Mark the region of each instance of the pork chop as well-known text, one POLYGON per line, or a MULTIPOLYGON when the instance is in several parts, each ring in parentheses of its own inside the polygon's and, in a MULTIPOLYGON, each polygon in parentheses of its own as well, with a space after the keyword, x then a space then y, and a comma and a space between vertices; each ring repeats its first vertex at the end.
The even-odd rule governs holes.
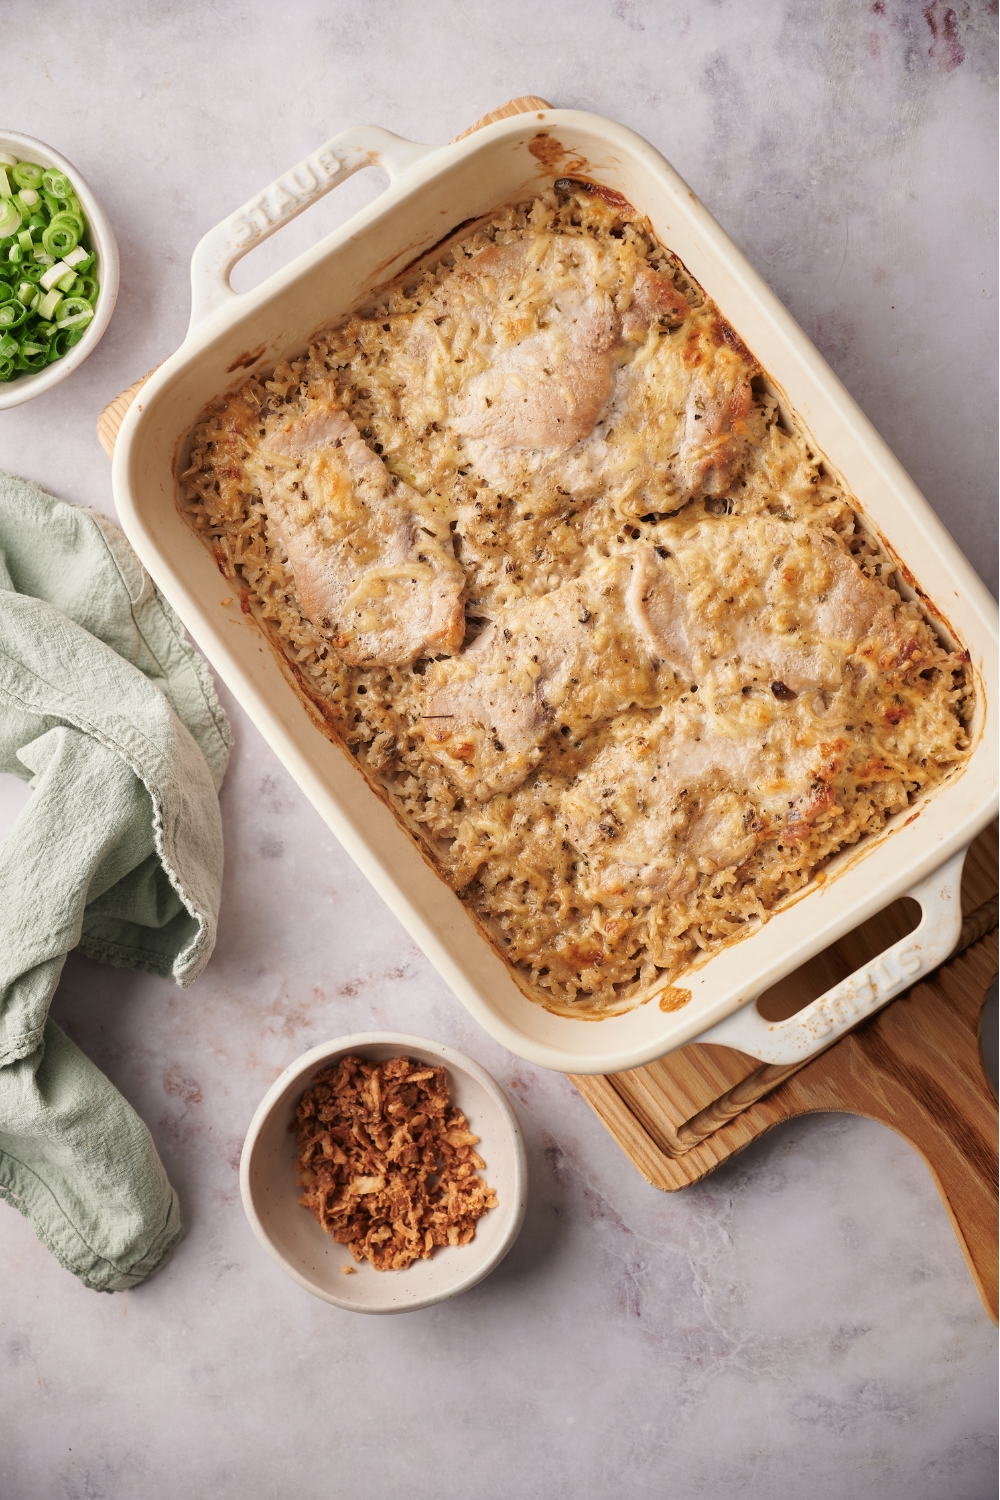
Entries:
POLYGON ((640 262, 630 266, 588 237, 560 234, 489 247, 474 257, 433 300, 432 316, 448 314, 471 331, 465 377, 452 404, 449 425, 454 432, 496 450, 541 449, 560 455, 588 436, 607 404, 613 388, 614 369, 658 320, 677 322, 687 316, 690 307, 667 276, 640 262))
POLYGON ((271 526, 284 544, 304 613, 316 625, 330 627, 337 652, 351 665, 403 665, 427 654, 458 651, 464 637, 463 571, 454 557, 450 535, 432 536, 417 508, 418 495, 388 470, 380 457, 369 448, 346 413, 330 401, 322 401, 302 416, 281 424, 261 439, 253 465, 271 526))
POLYGON ((754 722, 752 706, 747 705, 746 724, 724 737, 707 713, 690 700, 666 721, 657 721, 644 733, 603 748, 565 800, 567 840, 588 859, 587 889, 590 899, 613 903, 618 900, 650 901, 680 898, 694 888, 700 874, 711 874, 743 864, 764 839, 781 830, 799 830, 835 805, 830 787, 814 788, 819 768, 830 774, 830 746, 801 746, 796 725, 780 719, 764 726, 754 722))
POLYGON ((744 681, 772 683, 794 694, 811 689, 838 687, 843 680, 847 661, 866 638, 875 637, 880 652, 888 648, 897 655, 905 648, 904 634, 891 609, 891 595, 865 574, 843 543, 812 528, 752 517, 708 519, 669 550, 646 545, 639 549, 627 597, 628 615, 654 651, 682 677, 694 681, 712 663, 736 660, 744 681), (707 581, 719 586, 712 591, 724 606, 708 616, 700 602, 700 591, 707 581))
POLYGON ((457 783, 482 801, 518 786, 541 758, 541 745, 558 722, 574 737, 633 703, 655 703, 656 667, 625 616, 623 598, 630 571, 627 558, 603 559, 574 580, 537 599, 513 605, 483 631, 462 656, 435 666, 437 685, 428 698, 423 721, 426 745, 457 783))

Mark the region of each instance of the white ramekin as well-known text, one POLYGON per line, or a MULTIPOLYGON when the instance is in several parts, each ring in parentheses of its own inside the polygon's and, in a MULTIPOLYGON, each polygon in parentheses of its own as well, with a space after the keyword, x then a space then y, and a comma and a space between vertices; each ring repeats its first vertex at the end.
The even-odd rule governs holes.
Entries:
POLYGON ((117 296, 119 280, 119 258, 117 244, 109 221, 92 190, 74 165, 48 145, 32 137, 0 130, 0 151, 63 172, 70 180, 83 208, 96 258, 96 276, 100 292, 95 314, 82 339, 61 358, 38 372, 23 374, 9 382, 0 383, 0 410, 12 408, 48 391, 67 377, 83 363, 99 342, 110 320, 117 296))
POLYGON ((267 1092, 249 1126, 241 1158, 240 1185, 244 1208, 255 1236, 274 1261, 303 1288, 323 1300, 350 1311, 385 1314, 418 1310, 466 1291, 485 1278, 507 1254, 522 1227, 527 1197, 526 1149, 516 1115, 503 1092, 489 1074, 468 1057, 438 1042, 402 1034, 379 1032, 346 1036, 313 1048, 290 1064, 267 1092), (346 1276, 341 1268, 354 1266, 349 1251, 322 1230, 311 1213, 300 1205, 294 1170, 295 1142, 289 1129, 302 1094, 317 1073, 353 1051, 368 1061, 385 1061, 401 1055, 447 1071, 451 1102, 465 1113, 471 1130, 481 1139, 477 1149, 487 1165, 481 1175, 496 1192, 499 1203, 478 1221, 474 1239, 464 1246, 439 1248, 404 1271, 380 1272, 364 1262, 346 1276))

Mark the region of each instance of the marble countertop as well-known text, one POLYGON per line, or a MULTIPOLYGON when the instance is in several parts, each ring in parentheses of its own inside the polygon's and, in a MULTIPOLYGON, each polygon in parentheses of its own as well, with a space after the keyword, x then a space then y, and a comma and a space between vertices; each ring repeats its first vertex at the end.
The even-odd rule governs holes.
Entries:
MULTIPOLYGON (((217 1500, 405 1494, 415 1500, 767 1496, 769 1500, 976 1500, 994 1493, 995 1339, 928 1171, 903 1141, 865 1119, 823 1115, 786 1125, 683 1194, 659 1194, 634 1171, 567 1079, 517 1062, 479 1030, 367 885, 253 728, 224 692, 237 743, 222 797, 228 864, 217 951, 192 990, 71 957, 53 1013, 146 1118, 181 1199, 188 1233, 161 1274, 130 1294, 95 1296, 59 1267, 16 1213, 0 1205, 0 1490, 7 1500, 163 1500, 211 1493, 217 1500), (527 1224, 504 1265, 464 1298, 397 1319, 360 1318, 319 1303, 284 1277, 255 1244, 240 1207, 236 1166, 254 1106, 282 1067, 309 1046, 346 1032, 382 1027, 438 1037, 478 1058, 509 1092, 524 1126, 532 1172, 527 1224)), ((180 344, 188 318, 187 261, 199 235, 277 174, 348 123, 375 122, 416 140, 446 140, 504 100, 526 91, 623 120, 663 150, 770 282, 894 448, 983 576, 995 587, 993 248, 994 17, 986 4, 777 0, 612 0, 402 5, 396 0, 205 5, 186 0, 100 8, 10 0, 4 7, 4 102, 7 125, 49 141, 80 167, 111 215, 122 251, 122 291, 108 334, 86 365, 52 394, 0 415, 0 465, 113 514, 107 461, 93 433, 101 406, 180 344)), ((235 281, 244 288, 364 202, 380 185, 373 171, 354 179, 244 262, 235 281)), ((21 784, 0 776, 0 834, 25 800, 21 784)))

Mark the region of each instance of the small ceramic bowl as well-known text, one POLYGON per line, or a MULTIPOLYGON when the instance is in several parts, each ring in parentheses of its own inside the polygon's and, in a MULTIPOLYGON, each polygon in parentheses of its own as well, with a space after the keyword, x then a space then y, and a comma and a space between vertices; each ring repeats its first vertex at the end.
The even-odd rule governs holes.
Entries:
POLYGON ((462 1293, 484 1279, 506 1255, 520 1231, 526 1206, 527 1172, 524 1143, 516 1115, 496 1082, 476 1062, 440 1043, 407 1035, 380 1032, 347 1036, 314 1048, 293 1062, 272 1085, 253 1117, 242 1152, 240 1182, 244 1208, 255 1235, 269 1255, 298 1284, 321 1299, 347 1310, 384 1315, 417 1310, 462 1293), (375 1271, 366 1260, 356 1267, 347 1248, 325 1233, 308 1210, 299 1204, 294 1168, 295 1140, 289 1128, 300 1099, 316 1073, 352 1051, 371 1062, 406 1056, 431 1066, 447 1067, 451 1102, 466 1114, 470 1129, 481 1138, 477 1150, 487 1165, 481 1174, 498 1195, 498 1206, 479 1219, 473 1240, 464 1246, 436 1248, 431 1256, 402 1271, 375 1271), (344 1266, 354 1266, 354 1274, 343 1275, 344 1266))
POLYGON ((0 383, 0 410, 8 409, 21 404, 51 389, 78 368, 98 344, 110 320, 118 293, 119 261, 117 244, 109 221, 94 194, 76 167, 57 152, 37 139, 16 133, 0 131, 0 152, 62 171, 68 176, 83 208, 96 261, 95 274, 99 284, 100 292, 94 317, 81 340, 62 357, 36 373, 22 373, 9 382, 0 383))

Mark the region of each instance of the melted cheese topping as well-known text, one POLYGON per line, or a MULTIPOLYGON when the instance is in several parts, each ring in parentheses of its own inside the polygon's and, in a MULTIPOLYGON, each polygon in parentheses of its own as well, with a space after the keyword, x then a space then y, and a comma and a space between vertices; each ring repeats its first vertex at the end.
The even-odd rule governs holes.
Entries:
POLYGON ((800 434, 779 420, 753 354, 645 225, 581 189, 496 213, 311 348, 309 357, 248 385, 200 424, 185 482, 189 514, 229 575, 240 578, 307 691, 474 914, 530 996, 564 1013, 608 1014, 639 1002, 717 944, 745 934, 840 849, 866 835, 957 766, 965 753, 963 661, 940 645, 919 605, 899 598, 891 561, 863 528, 851 502, 800 434))

